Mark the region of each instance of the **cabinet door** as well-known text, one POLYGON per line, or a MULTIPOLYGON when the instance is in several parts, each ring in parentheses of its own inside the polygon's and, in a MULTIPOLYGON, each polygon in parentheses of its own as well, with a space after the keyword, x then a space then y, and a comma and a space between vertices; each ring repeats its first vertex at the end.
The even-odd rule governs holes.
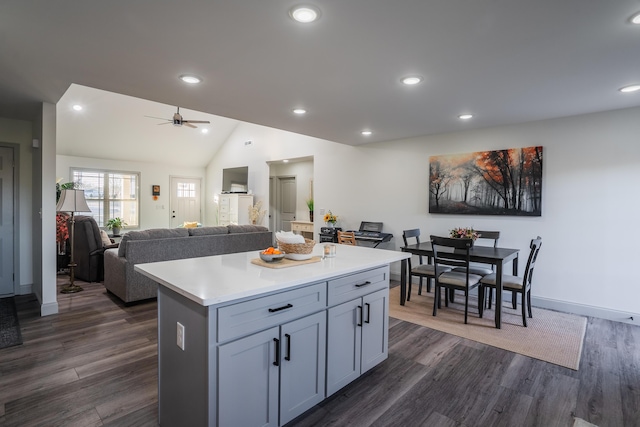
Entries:
POLYGON ((281 327, 281 357, 280 380, 280 426, 285 424, 323 400, 325 396, 326 337, 326 311, 320 312, 286 324, 281 327))
POLYGON ((361 297, 328 309, 328 333, 327 356, 327 397, 359 377, 361 365, 361 338, 362 328, 359 326, 362 314, 361 297))
POLYGON ((388 358, 388 289, 384 289, 363 297, 363 316, 362 339, 362 350, 361 375, 383 361, 388 358))
POLYGON ((278 373, 279 367, 273 364, 276 360, 276 343, 273 339, 279 337, 279 328, 275 327, 268 330, 219 346, 218 373, 219 382, 218 391, 218 426, 278 426, 278 373))

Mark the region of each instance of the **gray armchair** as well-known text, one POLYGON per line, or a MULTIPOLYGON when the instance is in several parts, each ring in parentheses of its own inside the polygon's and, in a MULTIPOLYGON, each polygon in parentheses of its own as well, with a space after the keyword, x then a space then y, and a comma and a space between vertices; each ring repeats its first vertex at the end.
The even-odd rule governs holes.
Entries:
POLYGON ((89 282, 102 281, 104 276, 104 267, 103 256, 105 249, 119 246, 116 244, 104 245, 98 225, 93 217, 89 216, 76 215, 75 218, 74 259, 77 266, 75 269, 75 278, 89 282))

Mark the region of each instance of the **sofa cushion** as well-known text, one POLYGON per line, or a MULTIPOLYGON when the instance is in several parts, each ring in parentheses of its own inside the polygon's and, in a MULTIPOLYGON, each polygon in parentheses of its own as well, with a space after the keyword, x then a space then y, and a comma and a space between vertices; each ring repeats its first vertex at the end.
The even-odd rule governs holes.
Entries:
POLYGON ((119 246, 118 256, 122 257, 126 257, 126 248, 128 240, 143 240, 169 238, 188 237, 189 233, 188 229, 182 228, 161 228, 159 229, 152 229, 140 231, 134 231, 128 232, 123 236, 119 246))
POLYGON ((192 236, 215 235, 223 234, 227 234, 230 232, 226 226, 216 226, 214 227, 207 227, 193 228, 189 229, 189 235, 192 236))
POLYGON ((103 245, 104 246, 108 246, 112 244, 111 240, 105 230, 100 230, 100 234, 103 245))
POLYGON ((227 226, 230 234, 235 233, 248 233, 255 232, 268 231, 268 228, 263 226, 255 225, 231 225, 227 226))

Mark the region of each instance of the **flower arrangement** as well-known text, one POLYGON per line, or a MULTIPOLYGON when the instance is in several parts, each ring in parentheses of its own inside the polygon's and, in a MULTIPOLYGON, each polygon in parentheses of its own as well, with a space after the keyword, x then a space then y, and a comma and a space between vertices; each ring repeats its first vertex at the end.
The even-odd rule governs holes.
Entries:
POLYGON ((471 239, 474 241, 479 237, 478 233, 471 227, 467 228, 461 227, 457 228, 455 228, 451 230, 450 231, 450 237, 453 238, 464 238, 471 239))
POLYGON ((262 210, 262 201, 258 201, 256 204, 248 207, 249 218, 252 224, 257 224, 261 223, 263 218, 266 213, 266 210, 262 210))
POLYGON ((69 232, 67 223, 69 216, 64 213, 56 213, 56 239, 57 243, 61 244, 65 242, 69 237, 69 232))
POLYGON ((325 223, 335 224, 339 218, 335 215, 329 210, 324 216, 323 219, 325 223))

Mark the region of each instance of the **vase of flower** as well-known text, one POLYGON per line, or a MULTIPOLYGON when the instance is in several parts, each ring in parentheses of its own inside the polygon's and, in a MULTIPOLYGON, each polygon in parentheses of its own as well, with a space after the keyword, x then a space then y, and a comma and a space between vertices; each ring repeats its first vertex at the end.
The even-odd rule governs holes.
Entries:
POLYGON ((471 227, 466 228, 466 227, 453 228, 455 229, 450 230, 450 238, 456 238, 471 239, 471 247, 474 243, 479 236, 479 234, 471 227))
POLYGON ((337 221, 338 217, 335 215, 330 211, 329 211, 324 215, 323 219, 327 227, 334 228, 337 221))

